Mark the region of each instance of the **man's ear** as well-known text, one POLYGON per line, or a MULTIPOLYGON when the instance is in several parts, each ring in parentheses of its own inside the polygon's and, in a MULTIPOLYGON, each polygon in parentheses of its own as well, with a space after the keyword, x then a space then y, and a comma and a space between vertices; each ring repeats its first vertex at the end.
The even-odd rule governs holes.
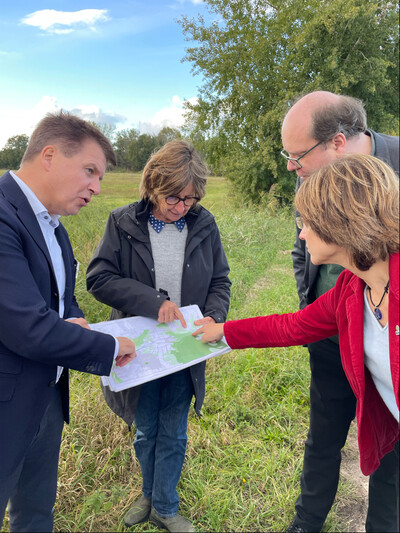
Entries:
POLYGON ((346 143, 347 141, 345 136, 343 133, 339 132, 332 140, 334 147, 334 148, 338 153, 338 155, 342 155, 345 153, 346 149, 346 143))
POLYGON ((41 160, 43 167, 48 172, 51 168, 54 157, 57 152, 57 148, 53 145, 47 145, 42 149, 41 156, 41 160))

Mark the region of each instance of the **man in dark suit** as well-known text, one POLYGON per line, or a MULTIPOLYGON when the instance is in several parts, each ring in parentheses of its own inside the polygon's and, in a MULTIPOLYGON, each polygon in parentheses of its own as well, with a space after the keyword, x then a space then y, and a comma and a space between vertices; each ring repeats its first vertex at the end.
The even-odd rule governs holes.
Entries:
POLYGON ((6 172, 0 179, 0 425, 0 525, 9 501, 10 531, 53 531, 53 510, 56 494, 58 461, 63 423, 69 419, 68 385, 68 368, 99 375, 109 375, 114 358, 120 367, 132 360, 135 355, 134 344, 128 339, 91 331, 74 297, 76 266, 71 245, 66 231, 58 219, 60 215, 75 215, 100 191, 100 183, 108 162, 115 164, 115 157, 109 141, 95 127, 72 115, 62 112, 44 117, 32 134, 19 170, 6 172))
MULTIPOLYGON (((345 444, 350 424, 355 415, 356 401, 342 367, 338 339, 331 338, 309 345, 311 374, 310 395, 310 427, 305 447, 300 496, 295 505, 297 514, 285 533, 320 532, 333 503, 338 485, 342 448, 345 444)), ((370 154, 386 162, 398 173, 399 169, 399 138, 377 133, 367 128, 367 118, 362 102, 355 98, 339 95, 324 91, 316 91, 299 98, 285 116, 282 127, 283 156, 288 160, 287 169, 297 173, 297 188, 316 170, 335 159, 349 153, 370 154)), ((365 531, 398 531, 397 518, 398 457, 395 450, 384 457, 379 468, 370 476, 369 489, 369 504, 365 531)), ((292 256, 301 309, 311 303, 319 296, 334 286, 342 268, 337 265, 316 266, 312 263, 304 240, 299 239, 299 228, 292 256)))

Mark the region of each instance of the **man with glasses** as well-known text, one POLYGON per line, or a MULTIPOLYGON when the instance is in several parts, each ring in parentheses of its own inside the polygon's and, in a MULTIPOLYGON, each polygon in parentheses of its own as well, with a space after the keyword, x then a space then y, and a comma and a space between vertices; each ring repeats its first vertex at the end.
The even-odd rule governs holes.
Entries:
MULTIPOLYGON (((310 426, 306 442, 301 483, 301 493, 295 505, 296 515, 285 533, 317 532, 321 530, 334 501, 338 484, 342 449, 345 444, 350 424, 355 415, 356 401, 342 368, 338 339, 330 338, 309 345, 311 375, 310 392, 310 426)), ((399 169, 399 138, 377 133, 367 128, 367 118, 362 102, 356 98, 339 95, 324 91, 316 91, 299 98, 291 107, 284 118, 282 126, 282 156, 287 159, 287 169, 297 173, 297 189, 313 172, 336 158, 348 153, 371 154, 385 161, 398 173, 399 169)), ((385 457, 380 466, 369 478, 369 504, 365 531, 397 531, 397 500, 393 499, 393 485, 398 483, 398 456, 393 452, 385 457)), ((299 240, 299 226, 292 256, 301 309, 334 286, 342 268, 337 265, 312 265, 304 240, 299 240)), ((301 227, 301 221, 296 212, 296 224, 301 227)))

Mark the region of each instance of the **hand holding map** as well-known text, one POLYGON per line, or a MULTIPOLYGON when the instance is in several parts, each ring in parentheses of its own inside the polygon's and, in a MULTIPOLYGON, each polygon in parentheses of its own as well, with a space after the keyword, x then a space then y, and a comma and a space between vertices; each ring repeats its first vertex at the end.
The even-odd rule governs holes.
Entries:
POLYGON ((108 386, 114 391, 120 391, 155 379, 176 372, 210 358, 230 351, 229 347, 223 339, 217 343, 207 344, 202 343, 200 338, 193 338, 192 334, 197 328, 194 321, 204 318, 197 304, 180 308, 188 327, 183 328, 179 320, 169 323, 158 323, 157 320, 145 317, 132 317, 90 325, 92 329, 116 336, 122 336, 130 338, 135 344, 137 356, 130 362, 121 368, 113 364, 110 376, 102 376, 103 385, 108 386))
POLYGON ((129 363, 136 355, 135 346, 132 340, 128 338, 124 337, 117 337, 119 345, 119 349, 118 354, 115 360, 116 367, 122 367, 129 363))

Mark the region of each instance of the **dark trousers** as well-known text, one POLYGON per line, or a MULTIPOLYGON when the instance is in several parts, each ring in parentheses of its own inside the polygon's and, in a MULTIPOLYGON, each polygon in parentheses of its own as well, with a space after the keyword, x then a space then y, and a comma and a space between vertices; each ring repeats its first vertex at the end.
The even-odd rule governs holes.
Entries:
POLYGON ((400 531, 399 512, 399 442, 397 442, 394 450, 382 458, 379 468, 369 477, 369 501, 368 512, 366 522, 366 532, 387 532, 394 533, 400 531))
MULTIPOLYGON (((334 501, 338 486, 341 458, 341 450, 345 444, 350 425, 355 415, 356 400, 342 368, 338 344, 328 339, 309 345, 311 374, 310 395, 310 427, 306 442, 301 480, 301 493, 295 505, 297 515, 295 523, 307 531, 315 532, 321 530, 334 501)), ((398 456, 395 451, 384 457, 379 468, 370 476, 369 491, 369 504, 366 525, 366 532, 382 531, 389 532, 398 531, 398 512, 396 491, 398 491, 398 456)))
POLYGON ((62 431, 64 421, 59 386, 53 388, 53 399, 46 409, 35 437, 27 448, 26 455, 12 475, 1 483, 0 490, 0 526, 2 522, 6 506, 9 502, 9 510, 10 532, 51 532, 53 528, 53 510, 56 497, 58 462, 62 431))

